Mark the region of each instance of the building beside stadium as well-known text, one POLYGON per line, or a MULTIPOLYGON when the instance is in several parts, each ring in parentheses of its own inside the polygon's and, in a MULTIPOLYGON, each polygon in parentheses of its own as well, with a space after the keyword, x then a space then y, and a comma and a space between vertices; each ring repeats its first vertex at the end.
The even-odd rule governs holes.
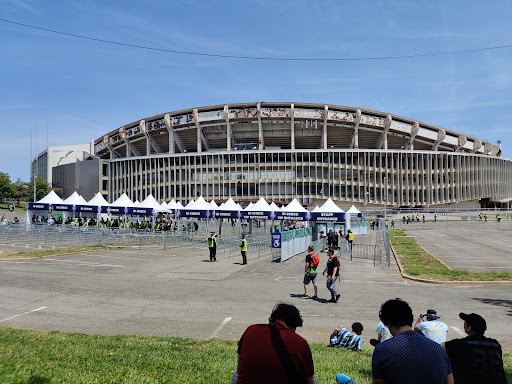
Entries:
POLYGON ((477 208, 487 202, 496 202, 512 196, 512 162, 501 157, 501 145, 408 118, 366 109, 331 105, 303 103, 258 102, 254 103, 208 106, 176 111, 145 118, 114 130, 94 141, 94 154, 102 163, 99 176, 102 194, 111 202, 125 192, 133 201, 142 200, 151 193, 158 201, 180 200, 187 202, 202 195, 206 200, 226 200, 230 197, 244 201, 256 201, 263 195, 267 200, 287 202, 296 197, 303 204, 321 203, 330 197, 340 205, 363 204, 394 207, 444 207, 453 205, 477 208))

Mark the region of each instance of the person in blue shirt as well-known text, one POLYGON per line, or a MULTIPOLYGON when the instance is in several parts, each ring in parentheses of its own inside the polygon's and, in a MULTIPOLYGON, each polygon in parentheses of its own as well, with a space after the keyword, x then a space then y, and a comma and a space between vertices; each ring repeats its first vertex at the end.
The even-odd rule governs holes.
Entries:
POLYGON ((386 301, 381 307, 379 314, 380 319, 389 329, 393 337, 376 346, 372 358, 372 370, 373 384, 453 384, 454 380, 450 360, 441 345, 414 331, 412 327, 413 321, 413 315, 411 307, 404 301, 398 298, 386 301))

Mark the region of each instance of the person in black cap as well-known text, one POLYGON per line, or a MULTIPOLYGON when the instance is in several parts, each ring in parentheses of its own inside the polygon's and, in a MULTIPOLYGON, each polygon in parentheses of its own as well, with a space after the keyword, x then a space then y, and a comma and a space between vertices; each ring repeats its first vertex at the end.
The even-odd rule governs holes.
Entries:
POLYGON ((440 344, 446 351, 451 361, 455 382, 455 384, 461 383, 498 384, 507 384, 506 378, 503 365, 501 346, 497 340, 485 337, 484 334, 487 328, 486 322, 480 315, 473 313, 470 314, 460 313, 459 316, 464 322, 464 330, 468 336, 462 339, 456 339, 440 344))
POLYGON ((209 249, 210 257, 210 262, 214 262, 218 260, 216 260, 217 240, 217 235, 214 233, 216 232, 211 232, 210 236, 207 239, 209 249))

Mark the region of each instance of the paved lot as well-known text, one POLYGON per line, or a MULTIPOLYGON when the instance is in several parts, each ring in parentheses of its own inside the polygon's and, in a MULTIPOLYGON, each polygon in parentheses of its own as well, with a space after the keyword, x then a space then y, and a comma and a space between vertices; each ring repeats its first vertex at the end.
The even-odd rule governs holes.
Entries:
POLYGON ((512 231, 507 229, 511 223, 502 221, 498 227, 496 222, 488 222, 458 223, 452 222, 448 224, 427 223, 424 227, 422 223, 404 227, 407 231, 407 235, 413 236, 420 245, 431 252, 454 269, 480 271, 503 271, 512 272, 512 231))
MULTIPOLYGON (((199 253, 194 253, 192 248, 171 249, 165 252, 157 249, 126 249, 58 257, 42 260, 0 263, 0 325, 5 326, 98 334, 140 334, 173 335, 203 339, 217 337, 225 339, 238 339, 249 324, 256 322, 266 322, 274 304, 283 301, 297 305, 301 311, 305 321, 300 333, 309 340, 326 342, 331 331, 339 322, 348 326, 355 321, 361 321, 365 328, 363 335, 366 342, 375 335, 374 329, 378 322, 378 310, 381 303, 390 298, 401 297, 411 304, 415 314, 434 308, 450 327, 449 338, 461 337, 462 322, 458 317, 459 311, 480 313, 489 321, 489 335, 502 341, 506 348, 511 349, 512 343, 509 325, 512 314, 511 286, 468 286, 448 287, 403 281, 396 268, 376 267, 369 261, 342 261, 342 279, 337 285, 342 297, 338 304, 299 298, 302 293, 303 257, 296 257, 284 263, 272 263, 269 257, 249 261, 247 266, 240 265, 238 260, 220 257, 217 263, 209 263, 207 247, 199 253)), ((319 276, 319 297, 329 299, 324 277, 319 276)), ((321 253, 321 266, 325 264, 326 254, 321 253)), ((362 243, 372 239, 360 236, 362 243)))

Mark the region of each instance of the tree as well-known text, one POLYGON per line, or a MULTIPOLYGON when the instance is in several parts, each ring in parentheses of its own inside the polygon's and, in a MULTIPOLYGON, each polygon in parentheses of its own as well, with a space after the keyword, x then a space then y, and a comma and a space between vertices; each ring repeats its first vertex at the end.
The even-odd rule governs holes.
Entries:
MULTIPOLYGON (((35 178, 36 182, 36 200, 34 201, 38 201, 44 197, 49 193, 50 193, 52 189, 46 179, 42 177, 37 177, 35 178)), ((34 179, 33 177, 29 184, 28 195, 26 200, 29 202, 35 202, 33 201, 34 195, 33 193, 34 189, 34 179)))
POLYGON ((16 190, 15 186, 11 182, 9 174, 2 172, 0 172, 0 200, 7 198, 13 197, 13 194, 14 196, 16 190))
POLYGON ((19 206, 21 200, 25 201, 28 199, 30 192, 30 188, 29 183, 25 182, 18 178, 16 182, 14 183, 16 190, 16 191, 13 197, 17 200, 17 204, 15 205, 19 206))

